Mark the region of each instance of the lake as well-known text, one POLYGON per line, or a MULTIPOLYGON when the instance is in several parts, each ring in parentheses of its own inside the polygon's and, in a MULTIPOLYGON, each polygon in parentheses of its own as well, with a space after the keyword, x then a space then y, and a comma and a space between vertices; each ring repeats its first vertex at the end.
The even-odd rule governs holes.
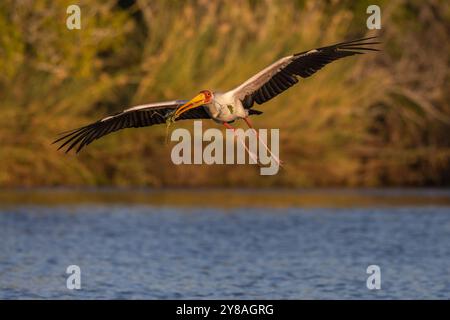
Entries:
POLYGON ((312 299, 450 299, 450 192, 445 190, 283 191, 204 190, 132 191, 118 190, 88 191, 48 190, 0 191, 0 299, 312 299), (66 286, 68 265, 78 265, 81 270, 81 290, 69 290, 66 286), (369 290, 366 284, 369 265, 379 265, 381 289, 369 290))

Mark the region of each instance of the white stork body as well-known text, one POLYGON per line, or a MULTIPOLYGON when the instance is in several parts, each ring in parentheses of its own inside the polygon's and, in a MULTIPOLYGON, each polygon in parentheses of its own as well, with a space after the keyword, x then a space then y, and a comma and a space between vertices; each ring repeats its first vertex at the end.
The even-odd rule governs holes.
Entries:
POLYGON ((214 93, 214 98, 209 104, 203 105, 206 111, 215 122, 220 123, 227 123, 232 122, 237 119, 242 119, 248 117, 248 111, 243 107, 242 102, 238 99, 233 91, 229 91, 225 93, 214 93))

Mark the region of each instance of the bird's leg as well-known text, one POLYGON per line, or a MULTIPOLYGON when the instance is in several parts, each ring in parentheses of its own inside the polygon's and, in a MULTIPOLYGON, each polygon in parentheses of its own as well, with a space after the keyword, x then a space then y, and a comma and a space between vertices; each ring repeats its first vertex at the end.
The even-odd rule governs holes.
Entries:
POLYGON ((282 166, 283 162, 276 156, 273 154, 264 141, 260 139, 259 134, 255 128, 253 126, 249 118, 245 116, 244 120, 250 129, 252 129, 255 133, 258 141, 262 143, 262 144, 266 150, 270 155, 276 162, 279 166, 282 166))
POLYGON ((254 162, 258 164, 259 163, 257 157, 254 153, 250 151, 246 145, 244 140, 239 138, 235 131, 235 128, 230 125, 229 123, 225 122, 222 124, 228 129, 234 130, 233 131, 233 132, 238 141, 242 144, 245 149, 254 162))

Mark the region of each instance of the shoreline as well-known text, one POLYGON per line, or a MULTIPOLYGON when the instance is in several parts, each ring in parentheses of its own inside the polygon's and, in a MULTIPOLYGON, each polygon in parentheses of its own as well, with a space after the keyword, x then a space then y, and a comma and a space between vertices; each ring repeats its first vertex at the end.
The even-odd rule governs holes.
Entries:
POLYGON ((421 188, 415 189, 404 188, 367 189, 369 188, 353 189, 338 188, 328 189, 232 189, 220 188, 169 188, 165 189, 141 188, 73 188, 60 187, 56 188, 38 188, 0 189, 0 206, 9 205, 63 205, 110 204, 143 205, 185 207, 270 207, 277 208, 300 207, 336 207, 341 208, 399 206, 427 206, 431 205, 444 206, 450 206, 450 189, 421 188))

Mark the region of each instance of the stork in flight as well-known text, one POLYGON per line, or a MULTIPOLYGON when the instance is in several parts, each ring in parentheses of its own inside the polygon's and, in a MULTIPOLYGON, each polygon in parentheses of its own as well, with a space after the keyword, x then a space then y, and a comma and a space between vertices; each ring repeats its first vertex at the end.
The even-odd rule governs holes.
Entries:
MULTIPOLYGON (((141 105, 130 108, 116 114, 104 118, 96 122, 65 133, 52 143, 62 142, 58 149, 67 146, 66 153, 77 146, 76 153, 94 141, 108 134, 125 128, 142 127, 188 119, 211 119, 218 123, 223 124, 226 128, 234 130, 230 123, 238 119, 243 119, 250 128, 254 129, 249 119, 249 115, 259 115, 263 112, 251 108, 256 104, 260 105, 270 100, 297 83, 299 78, 308 78, 326 65, 341 58, 371 51, 379 51, 369 46, 381 43, 371 40, 377 37, 369 37, 351 41, 344 42, 299 53, 284 57, 261 71, 237 87, 225 93, 214 92, 210 90, 203 90, 191 100, 178 100, 141 105)), ((271 153, 263 142, 266 149, 271 153)))

